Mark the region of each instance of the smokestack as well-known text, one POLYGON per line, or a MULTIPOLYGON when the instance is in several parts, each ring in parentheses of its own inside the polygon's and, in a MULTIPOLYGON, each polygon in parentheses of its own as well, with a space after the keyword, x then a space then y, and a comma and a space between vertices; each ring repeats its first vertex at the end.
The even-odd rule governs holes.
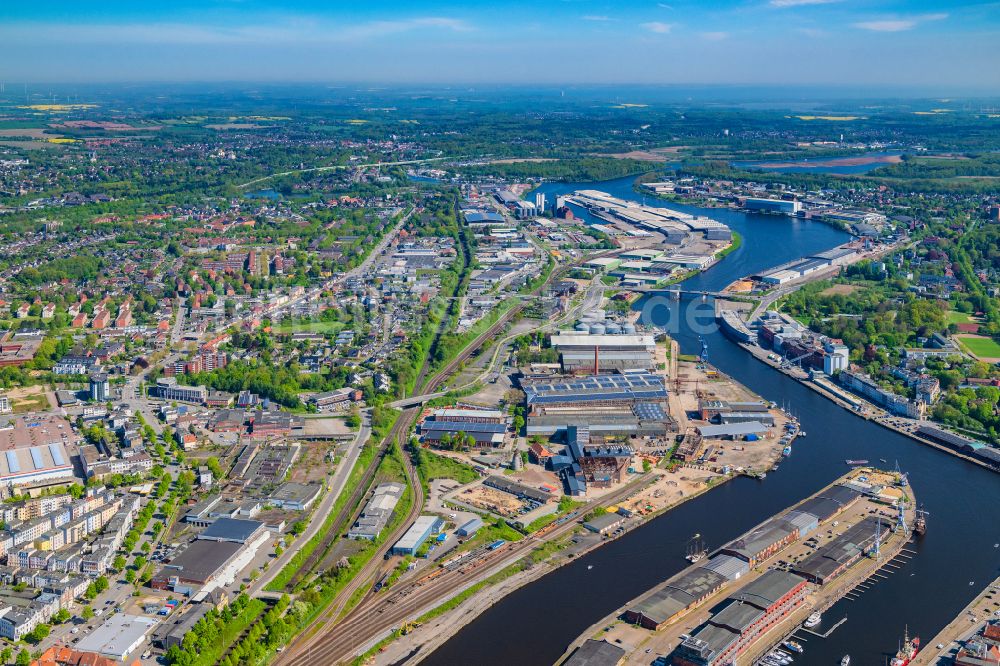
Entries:
POLYGON ((597 375, 599 374, 599 346, 595 344, 594 359, 594 374, 597 375))

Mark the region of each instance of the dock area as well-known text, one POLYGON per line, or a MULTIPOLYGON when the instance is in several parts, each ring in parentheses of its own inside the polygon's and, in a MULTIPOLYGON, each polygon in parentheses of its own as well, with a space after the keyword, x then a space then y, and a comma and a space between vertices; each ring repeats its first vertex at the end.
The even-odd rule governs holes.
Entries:
POLYGON ((912 662, 912 666, 950 666, 960 648, 973 637, 979 635, 989 620, 1000 620, 1000 576, 989 584, 945 627, 932 639, 926 642, 923 649, 912 662))
MULTIPOLYGON (((905 549, 911 539, 916 501, 911 487, 900 485, 897 475, 872 468, 859 468, 722 547, 592 626, 569 647, 559 664, 588 639, 606 642, 624 651, 622 664, 647 665, 660 657, 668 665, 675 650, 698 651, 714 657, 710 663, 753 663, 800 629, 808 615, 826 610, 842 598, 856 599, 869 587, 904 567, 912 553, 905 549), (831 557, 846 541, 863 545, 863 551, 838 560, 831 557), (761 603, 761 590, 775 591, 774 599, 761 603), (789 532, 781 532, 794 522, 802 526, 789 532), (747 615, 743 605, 752 606, 752 617, 747 615), (743 618, 734 624, 734 614, 743 618)), ((837 630, 842 618, 829 618, 801 637, 801 644, 821 639, 824 633, 837 630)))
POLYGON ((903 417, 889 415, 884 409, 872 404, 863 398, 848 392, 827 379, 820 381, 813 380, 806 372, 795 366, 787 366, 782 363, 782 359, 764 349, 755 343, 737 342, 737 344, 760 361, 798 381, 804 386, 816 392, 856 415, 923 444, 997 472, 997 469, 981 460, 920 436, 911 428, 895 426, 892 421, 907 422, 903 417))

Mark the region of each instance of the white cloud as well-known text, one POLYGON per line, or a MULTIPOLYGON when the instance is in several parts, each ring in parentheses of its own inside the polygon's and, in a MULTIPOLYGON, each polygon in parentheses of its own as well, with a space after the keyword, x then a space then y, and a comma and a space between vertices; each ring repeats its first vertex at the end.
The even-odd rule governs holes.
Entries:
POLYGON ((358 41, 415 31, 440 30, 455 32, 468 32, 475 28, 461 19, 442 17, 419 17, 405 20, 377 21, 348 25, 341 25, 301 18, 295 18, 266 25, 219 26, 177 23, 89 24, 69 24, 28 22, 0 24, 0 42, 36 42, 41 39, 67 43, 94 43, 104 45, 116 43, 177 44, 293 44, 343 42, 358 41))
POLYGON ((675 8, 672 5, 664 3, 660 2, 662 3, 658 3, 658 7, 665 9, 672 10, 675 8))
POLYGON ((925 22, 942 20, 947 19, 949 15, 946 13, 934 13, 902 18, 890 18, 878 20, 863 21, 854 23, 854 27, 865 30, 880 32, 897 32, 910 30, 925 22))
POLYGON ((729 37, 729 33, 722 31, 709 31, 707 32, 702 32, 701 35, 702 38, 708 41, 723 41, 729 37))
POLYGON ((640 27, 650 32, 661 34, 667 34, 672 30, 673 24, 657 21, 641 23, 640 27))
POLYGON ((812 38, 817 38, 825 36, 827 33, 823 29, 804 27, 799 27, 801 28, 796 28, 796 32, 812 38))
POLYGON ((619 20, 606 15, 585 15, 580 18, 587 21, 602 22, 607 22, 619 20))
POLYGON ((778 8, 784 8, 800 6, 831 4, 842 0, 770 0, 770 6, 778 8))

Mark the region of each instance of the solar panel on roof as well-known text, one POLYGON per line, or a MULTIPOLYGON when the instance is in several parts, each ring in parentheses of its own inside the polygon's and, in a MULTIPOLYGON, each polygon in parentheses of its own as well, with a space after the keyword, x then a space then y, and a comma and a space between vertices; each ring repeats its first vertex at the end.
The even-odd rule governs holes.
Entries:
POLYGON ((10 472, 15 473, 20 471, 20 466, 15 451, 6 451, 5 453, 8 465, 10 472))
POLYGON ((61 452, 56 444, 49 444, 48 447, 52 456, 54 463, 58 466, 62 466, 66 464, 61 452))
POLYGON ((424 422, 423 431, 463 431, 468 433, 477 432, 494 432, 501 433, 506 430, 506 424, 464 422, 432 421, 424 422))
POLYGON ((29 450, 32 460, 35 470, 41 469, 45 465, 42 457, 37 447, 30 447, 29 450))

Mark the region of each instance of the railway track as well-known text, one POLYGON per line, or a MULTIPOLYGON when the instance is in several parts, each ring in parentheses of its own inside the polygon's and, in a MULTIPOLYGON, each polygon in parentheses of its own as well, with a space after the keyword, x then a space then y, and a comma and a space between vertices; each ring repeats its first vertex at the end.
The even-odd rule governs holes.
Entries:
MULTIPOLYGON (((366 608, 373 595, 371 590, 342 619, 336 620, 349 600, 376 575, 390 546, 398 540, 423 509, 424 499, 418 475, 409 457, 403 455, 404 467, 414 494, 414 500, 407 515, 398 528, 386 538, 383 546, 338 595, 327 609, 320 613, 274 661, 275 664, 336 663, 324 654, 321 662, 313 661, 330 641, 351 640, 355 646, 362 644, 347 623, 359 616, 359 611, 366 608), (321 635, 317 630, 321 627, 327 627, 321 635)), ((492 340, 508 323, 517 318, 526 306, 522 301, 513 307, 463 349, 440 370, 425 382, 426 369, 422 370, 415 383, 414 394, 433 392, 488 340, 492 340)), ((381 445, 380 457, 385 455, 391 441, 398 440, 403 446, 405 436, 409 433, 422 409, 419 405, 405 409, 381 445)), ((577 261, 555 269, 544 283, 532 290, 531 295, 536 295, 550 282, 584 261, 583 257, 577 261)), ((455 585, 454 576, 438 576, 432 589, 439 591, 435 598, 455 585)), ((519 553, 535 542, 533 537, 518 543, 524 544, 514 550, 519 553)), ((354 507, 364 493, 353 498, 344 507, 354 507)), ((613 251, 604 251, 593 256, 602 256, 613 251)), ((331 531, 331 542, 339 532, 331 531)), ((367 490, 367 484, 358 484, 360 488, 367 490)), ((383 615, 383 609, 374 614, 383 615)), ((372 475, 377 465, 372 465, 372 475)), ((425 598, 422 593, 417 599, 425 598)))
MULTIPOLYGON (((294 643, 275 660, 276 664, 294 663, 295 655, 308 650, 321 636, 313 635, 317 627, 325 625, 339 616, 346 604, 358 590, 368 583, 378 571, 385 553, 422 511, 424 499, 418 475, 408 456, 403 455, 404 467, 414 493, 414 500, 407 515, 400 525, 385 541, 383 546, 339 594, 331 605, 300 633, 304 645, 297 648, 294 643)), ((524 308, 521 304, 513 308, 479 336, 426 383, 422 391, 433 391, 481 346, 485 341, 491 339, 524 308)), ((410 430, 421 410, 419 406, 405 408, 382 444, 381 456, 385 455, 391 442, 395 439, 402 439, 410 430)), ((356 502, 354 496, 344 509, 355 506, 367 490, 367 483, 358 486, 364 489, 358 496, 356 502)), ((340 533, 331 530, 330 543, 340 533)), ((378 465, 372 465, 369 470, 372 478, 378 465)), ((371 597, 370 591, 362 601, 371 597)), ((365 604, 361 603, 354 608, 360 608, 365 604)))
MULTIPOLYGON (((330 631, 286 662, 290 666, 311 666, 315 664, 337 664, 350 660, 361 650, 390 630, 412 620, 452 595, 460 588, 479 582, 501 569, 529 555, 536 546, 569 533, 577 526, 576 520, 567 520, 561 524, 554 524, 542 532, 537 533, 450 571, 439 569, 385 594, 369 593, 366 598, 370 603, 359 604, 338 623, 336 632, 330 631)), ((629 485, 601 500, 601 504, 614 504, 641 488, 644 481, 629 485)))

